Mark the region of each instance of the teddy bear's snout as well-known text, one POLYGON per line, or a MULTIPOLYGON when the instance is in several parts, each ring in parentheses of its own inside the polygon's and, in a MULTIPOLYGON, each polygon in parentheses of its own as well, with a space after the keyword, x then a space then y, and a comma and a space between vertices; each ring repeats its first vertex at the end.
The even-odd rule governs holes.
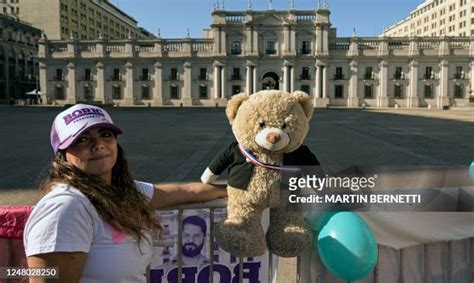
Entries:
POLYGON ((256 138, 255 136, 255 141, 257 145, 268 150, 273 151, 278 151, 283 149, 290 143, 290 139, 287 133, 278 128, 269 128, 264 129, 257 133, 256 138))
POLYGON ((269 143, 275 144, 279 142, 281 139, 280 135, 277 133, 276 133, 271 132, 267 134, 266 139, 269 143))

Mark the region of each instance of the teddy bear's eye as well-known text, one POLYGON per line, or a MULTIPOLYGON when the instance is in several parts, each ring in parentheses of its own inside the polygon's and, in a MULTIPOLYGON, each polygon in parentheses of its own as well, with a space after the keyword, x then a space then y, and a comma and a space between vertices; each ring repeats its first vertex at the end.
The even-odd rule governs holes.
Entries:
POLYGON ((286 129, 287 125, 286 123, 283 123, 282 127, 280 128, 285 129, 286 129))
POLYGON ((259 126, 262 128, 266 126, 265 121, 264 123, 263 121, 259 123, 259 126))

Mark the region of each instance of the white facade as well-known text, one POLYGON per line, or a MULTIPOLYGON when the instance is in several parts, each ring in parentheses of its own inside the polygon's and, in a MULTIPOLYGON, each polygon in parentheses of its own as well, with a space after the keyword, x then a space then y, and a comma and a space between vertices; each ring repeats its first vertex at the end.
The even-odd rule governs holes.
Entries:
POLYGON ((414 10, 410 14, 407 18, 388 28, 384 32, 384 36, 397 37, 418 36, 422 37, 451 36, 470 36, 474 35, 474 2, 470 0, 427 0, 421 4, 414 10))
POLYGON ((329 11, 325 9, 305 11, 214 11, 212 15, 212 25, 205 38, 104 41, 56 41, 40 40, 39 52, 40 64, 40 77, 44 102, 50 104, 61 105, 75 103, 80 101, 118 105, 183 106, 224 106, 232 95, 239 92, 253 93, 264 88, 276 88, 288 91, 303 90, 313 97, 316 107, 336 106, 359 107, 431 107, 438 108, 468 105, 471 94, 471 84, 474 74, 474 42, 467 38, 355 38, 338 38, 334 29, 330 28, 329 11))

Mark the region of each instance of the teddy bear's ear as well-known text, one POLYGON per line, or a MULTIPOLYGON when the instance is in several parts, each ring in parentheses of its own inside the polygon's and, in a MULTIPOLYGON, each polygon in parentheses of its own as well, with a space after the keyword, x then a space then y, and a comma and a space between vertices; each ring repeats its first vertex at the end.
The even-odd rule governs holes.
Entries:
POLYGON ((301 106, 309 122, 313 114, 314 110, 314 106, 311 97, 306 94, 305 92, 300 91, 296 91, 291 94, 297 101, 301 106))
POLYGON ((250 97, 245 93, 239 93, 241 94, 234 95, 228 102, 226 108, 226 114, 228 118, 231 126, 237 114, 237 112, 243 101, 247 100, 250 97))

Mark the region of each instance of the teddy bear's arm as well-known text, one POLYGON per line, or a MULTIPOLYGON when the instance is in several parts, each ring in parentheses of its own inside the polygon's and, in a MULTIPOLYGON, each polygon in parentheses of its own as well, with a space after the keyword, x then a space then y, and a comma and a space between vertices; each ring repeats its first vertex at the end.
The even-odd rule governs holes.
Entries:
POLYGON ((220 174, 233 162, 232 157, 232 150, 236 145, 235 141, 229 145, 219 152, 214 158, 204 172, 201 177, 201 181, 204 183, 212 183, 217 180, 220 174))
POLYGON ((219 176, 219 175, 214 174, 210 169, 208 166, 202 175, 201 178, 202 183, 211 184, 217 180, 219 176))

